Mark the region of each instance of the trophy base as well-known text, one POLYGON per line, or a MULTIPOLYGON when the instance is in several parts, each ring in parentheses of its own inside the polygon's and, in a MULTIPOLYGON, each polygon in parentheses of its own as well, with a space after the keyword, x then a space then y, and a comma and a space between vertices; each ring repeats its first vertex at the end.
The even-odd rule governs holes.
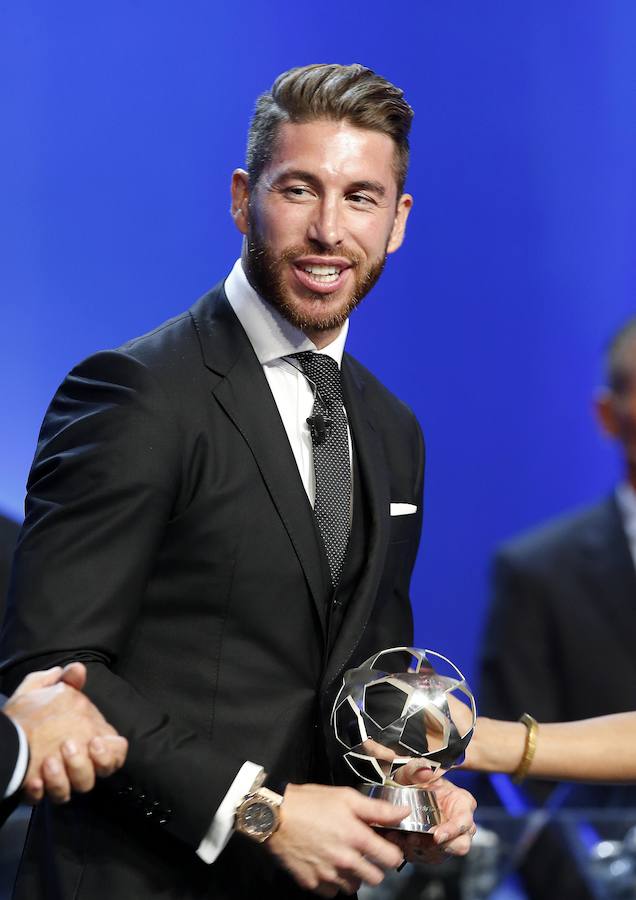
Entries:
POLYGON ((383 785, 368 783, 362 783, 357 790, 371 798, 384 800, 396 806, 408 806, 410 810, 409 814, 397 825, 391 826, 391 830, 397 830, 406 832, 427 833, 440 823, 441 819, 440 811, 433 794, 425 789, 411 786, 383 785))

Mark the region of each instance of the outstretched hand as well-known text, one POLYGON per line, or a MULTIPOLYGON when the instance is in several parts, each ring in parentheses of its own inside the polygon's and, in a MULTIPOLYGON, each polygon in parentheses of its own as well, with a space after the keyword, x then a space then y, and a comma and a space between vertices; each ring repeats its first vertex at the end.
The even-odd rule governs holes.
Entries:
POLYGON ((54 803, 67 802, 72 790, 84 792, 93 788, 96 776, 104 777, 111 774, 123 765, 127 751, 127 741, 115 732, 95 707, 81 691, 86 681, 86 667, 80 663, 72 663, 64 668, 58 667, 28 675, 5 704, 3 712, 21 726, 28 740, 30 759, 22 790, 26 801, 38 803, 46 793, 54 803))
POLYGON ((468 853, 477 828, 472 817, 476 807, 475 798, 467 791, 458 787, 431 769, 423 766, 421 761, 413 760, 395 773, 394 778, 399 784, 422 787, 433 794, 441 813, 441 822, 431 831, 426 834, 408 834, 397 832, 398 842, 404 853, 407 860, 413 862, 421 861, 438 863, 443 862, 447 855, 462 856, 468 853))

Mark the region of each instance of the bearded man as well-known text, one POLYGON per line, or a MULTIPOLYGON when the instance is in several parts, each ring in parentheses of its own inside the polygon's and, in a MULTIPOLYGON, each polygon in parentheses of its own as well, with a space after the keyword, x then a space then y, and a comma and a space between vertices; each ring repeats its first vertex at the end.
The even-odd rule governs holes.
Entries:
MULTIPOLYGON (((117 350, 94 355, 69 373, 47 412, 30 478, 26 522, 19 545, 2 651, 9 686, 32 667, 81 660, 88 668, 86 692, 131 745, 125 769, 89 799, 36 817, 18 881, 17 898, 46 897, 46 879, 55 877, 56 898, 219 898, 353 894, 361 883, 374 884, 402 860, 402 851, 370 825, 395 825, 406 812, 348 789, 330 727, 330 709, 344 671, 382 648, 412 642, 409 581, 419 542, 424 458, 422 435, 413 414, 344 350, 349 314, 379 278, 386 258, 402 241, 412 198, 404 192, 411 110, 398 89, 363 66, 318 65, 285 72, 258 101, 248 140, 247 169, 232 174, 232 216, 244 239, 241 258, 226 279, 181 315, 117 350)), ((445 818, 433 839, 451 852, 465 853, 472 830, 472 797, 441 782, 437 790, 445 818)))

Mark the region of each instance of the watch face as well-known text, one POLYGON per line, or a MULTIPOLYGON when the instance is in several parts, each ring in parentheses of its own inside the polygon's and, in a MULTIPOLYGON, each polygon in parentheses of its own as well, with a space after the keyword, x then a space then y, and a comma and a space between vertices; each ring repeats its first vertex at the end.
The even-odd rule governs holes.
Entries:
POLYGON ((276 822, 276 817, 274 812, 268 804, 260 802, 255 802, 248 807, 244 812, 243 819, 247 829, 256 833, 261 834, 269 832, 274 826, 276 822))

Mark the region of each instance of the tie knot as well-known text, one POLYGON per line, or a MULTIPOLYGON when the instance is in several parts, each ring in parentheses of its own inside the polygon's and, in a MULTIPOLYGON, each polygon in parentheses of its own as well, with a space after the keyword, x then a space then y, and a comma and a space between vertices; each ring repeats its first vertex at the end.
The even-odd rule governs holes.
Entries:
POLYGON ((340 370, 336 361, 330 356, 326 354, 320 354, 313 351, 305 351, 299 353, 291 354, 292 358, 297 359, 307 377, 314 382, 318 390, 332 400, 341 394, 340 382, 340 370))

